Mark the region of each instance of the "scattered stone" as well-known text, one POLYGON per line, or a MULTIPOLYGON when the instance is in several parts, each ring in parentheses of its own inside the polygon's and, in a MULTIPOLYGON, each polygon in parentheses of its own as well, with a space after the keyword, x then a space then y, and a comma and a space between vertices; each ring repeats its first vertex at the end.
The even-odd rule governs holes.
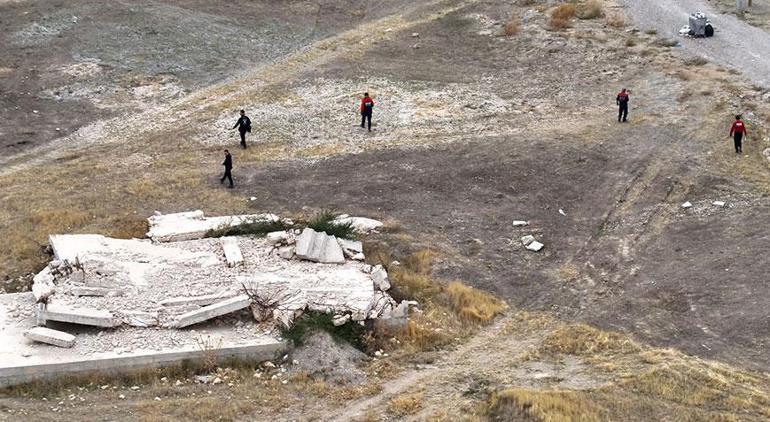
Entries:
POLYGON ((180 380, 175 380, 177 381, 173 384, 178 387, 179 386, 183 385, 182 381, 180 380))
POLYGON ((350 315, 345 314, 347 315, 337 315, 333 316, 332 321, 333 325, 335 326, 339 326, 343 325, 349 321, 350 321, 350 315))
POLYGON ((513 222, 513 226, 515 227, 519 227, 528 226, 529 223, 527 221, 519 220, 514 220, 513 222))
POLYGON ((32 291, 37 303, 38 302, 45 302, 50 296, 54 294, 55 289, 54 278, 49 267, 45 267, 42 271, 33 277, 32 291))
POLYGON ((566 216, 567 214, 562 210, 564 209, 559 209, 558 211, 561 215, 566 216))
POLYGON ((541 243, 537 241, 533 241, 528 245, 526 247, 527 250, 538 252, 544 247, 544 244, 541 243))
POLYGON ((315 262, 341 264, 345 263, 343 251, 335 237, 322 232, 320 233, 310 228, 305 228, 298 239, 295 253, 299 258, 315 262))
POLYGON ((769 160, 770 160, 770 148, 766 148, 763 152, 762 154, 769 160))
POLYGON ((52 345, 64 348, 70 348, 74 346, 75 342, 75 336, 64 332, 50 329, 43 327, 35 327, 23 333, 25 337, 35 341, 52 345))
POLYGON ((119 312, 123 317, 123 323, 130 326, 144 328, 154 326, 158 326, 160 321, 158 313, 137 311, 125 310, 119 312))
POLYGON ((345 239, 336 239, 342 248, 345 256, 352 259, 355 256, 363 253, 363 247, 362 242, 358 241, 351 240, 345 239))
POLYGON ((214 377, 215 376, 209 375, 199 375, 195 377, 195 379, 198 383, 207 384, 213 381, 214 377))
POLYGON ((287 245, 291 245, 295 243, 296 239, 292 231, 278 231, 274 232, 271 232, 266 235, 266 239, 268 243, 275 246, 280 244, 287 245))
POLYGON ((295 253, 295 248, 292 246, 288 246, 280 248, 279 247, 278 253, 281 258, 285 259, 290 260, 294 257, 295 253))
POLYGON ((713 204, 712 205, 720 207, 723 207, 727 204, 723 201, 715 201, 711 203, 713 204))
POLYGON ((414 38, 415 38, 419 37, 419 33, 415 32, 410 35, 414 38))
POLYGON ((524 246, 526 246, 535 241, 535 240, 534 236, 530 235, 526 235, 521 238, 521 241, 524 246))
POLYGON ((239 246, 236 238, 229 236, 223 237, 220 240, 228 266, 233 267, 243 262, 243 256, 239 246))
POLYGON ((180 316, 175 325, 178 328, 183 328, 210 319, 246 308, 251 304, 249 296, 245 295, 240 295, 229 299, 213 304, 194 311, 189 312, 180 316))
POLYGON ((691 202, 687 201, 681 205, 682 208, 687 209, 692 207, 694 205, 691 202))

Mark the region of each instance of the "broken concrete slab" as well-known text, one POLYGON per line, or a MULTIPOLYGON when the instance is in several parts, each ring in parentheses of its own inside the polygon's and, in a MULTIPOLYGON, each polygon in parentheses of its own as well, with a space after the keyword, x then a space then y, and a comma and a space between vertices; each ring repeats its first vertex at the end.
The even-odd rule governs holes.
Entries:
POLYGON ((343 250, 344 255, 346 258, 358 260, 363 260, 363 246, 362 242, 353 240, 346 239, 342 239, 338 238, 337 240, 343 250))
POLYGON ((535 240, 534 236, 530 235, 526 235, 521 238, 521 241, 524 246, 526 246, 535 241, 535 240))
POLYGON ((76 324, 112 328, 122 324, 111 312, 107 311, 89 308, 76 308, 64 305, 48 304, 47 306, 38 308, 38 320, 43 322, 50 321, 64 322, 76 324))
POLYGON ((723 207, 727 204, 723 201, 714 201, 713 200, 712 205, 720 207, 723 207))
POLYGON ((545 246, 541 243, 537 241, 533 241, 526 246, 526 249, 531 251, 538 252, 545 246))
POLYGON ((530 224, 526 221, 520 220, 514 220, 513 222, 513 226, 516 227, 522 227, 527 226, 530 224))
POLYGON ((243 256, 237 242, 236 238, 228 236, 220 238, 220 240, 228 266, 233 267, 243 262, 243 256))
POLYGON ((199 239, 204 238, 210 231, 234 227, 244 224, 263 222, 274 222, 279 221, 279 217, 273 214, 260 214, 214 217, 205 217, 202 211, 196 211, 148 217, 150 229, 146 236, 156 242, 168 242, 199 239))
POLYGON ((269 244, 274 245, 292 245, 296 242, 296 238, 292 230, 287 231, 281 231, 271 232, 266 235, 266 238, 269 244))
POLYGON ((31 340, 64 348, 70 348, 74 346, 75 342, 75 336, 72 335, 65 332, 55 330, 43 327, 36 327, 24 332, 23 336, 31 340))
POLYGON ((33 279, 32 292, 37 302, 45 302, 50 296, 54 294, 56 288, 55 283, 54 276, 52 275, 49 267, 45 267, 41 272, 34 276, 33 279))
POLYGON ((342 264, 346 262, 343 251, 335 237, 322 232, 317 232, 310 228, 305 228, 297 240, 295 253, 299 258, 315 262, 324 263, 342 264))
POLYGON ((174 327, 183 328, 201 322, 237 311, 249 307, 251 303, 249 296, 245 295, 240 295, 229 299, 215 303, 197 310, 189 312, 180 316, 176 322, 174 327))
POLYGON ((158 303, 163 306, 177 306, 192 305, 205 306, 235 296, 235 293, 231 292, 221 292, 215 294, 198 296, 182 297, 178 297, 164 300, 158 303))
POLYGON ((346 224, 350 224, 352 228, 356 231, 360 233, 368 233, 373 231, 383 226, 383 223, 377 220, 372 219, 363 217, 352 217, 345 215, 341 215, 332 220, 337 224, 342 225, 346 224))

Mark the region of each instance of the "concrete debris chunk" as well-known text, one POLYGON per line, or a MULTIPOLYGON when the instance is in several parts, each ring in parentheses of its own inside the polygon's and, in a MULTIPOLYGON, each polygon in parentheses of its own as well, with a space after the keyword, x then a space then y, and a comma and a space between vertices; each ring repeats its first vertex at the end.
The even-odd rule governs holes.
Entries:
POLYGON ((163 300, 159 304, 163 306, 177 306, 192 305, 205 306, 221 300, 228 299, 234 296, 234 293, 224 291, 219 293, 208 295, 185 297, 179 297, 163 300))
POLYGON ((533 241, 528 246, 527 244, 526 249, 531 250, 529 251, 539 252, 544 246, 545 245, 537 241, 533 241))
POLYGON ((694 205, 691 202, 687 201, 682 204, 681 207, 685 209, 691 208, 694 205))
POLYGON ((266 239, 268 243, 275 246, 280 245, 292 245, 296 242, 296 238, 292 230, 287 231, 281 231, 271 232, 266 235, 266 239))
POLYGON ((124 324, 134 327, 146 328, 160 325, 159 324, 159 314, 155 312, 148 312, 124 310, 119 312, 123 317, 122 319, 124 324))
POLYGON ((337 239, 339 243, 343 250, 345 257, 352 259, 358 255, 363 255, 363 247, 362 242, 353 240, 343 239, 337 239))
POLYGON ((521 241, 524 246, 528 246, 530 244, 535 241, 535 240, 534 236, 530 235, 526 235, 521 238, 521 241))
POLYGON ((336 315, 332 317, 332 322, 334 326, 340 326, 350 321, 350 315, 336 315))
POLYGON ((341 215, 332 220, 339 225, 350 224, 354 230, 360 233, 368 233, 373 231, 383 226, 383 223, 377 220, 361 217, 352 217, 345 215, 341 215))
POLYGON ((54 321, 85 325, 111 328, 122 324, 111 312, 92 308, 75 308, 63 305, 49 304, 47 306, 38 308, 38 320, 43 322, 48 321, 54 321))
POLYGON ((390 289, 391 285, 389 281, 387 271, 380 265, 378 265, 373 268, 371 272, 371 276, 373 281, 375 290, 386 291, 390 289))
POLYGON ((236 227, 244 224, 279 221, 279 217, 272 214, 264 214, 242 215, 215 217, 205 217, 202 211, 194 211, 157 216, 152 216, 148 218, 150 229, 146 235, 155 242, 168 242, 201 239, 210 231, 236 227))
POLYGON ((220 242, 222 246, 227 264, 229 267, 233 267, 239 264, 243 263, 243 256, 242 254, 236 238, 228 236, 220 238, 220 242))
POLYGON ((180 316, 176 322, 175 327, 182 328, 211 319, 249 307, 251 303, 249 296, 245 295, 240 295, 230 299, 215 303, 197 310, 189 312, 180 316))
POLYGON ((281 258, 285 259, 290 260, 294 257, 295 253, 295 248, 292 246, 287 246, 279 248, 278 253, 281 258))
POLYGON ((526 221, 522 220, 514 220, 513 222, 513 226, 516 227, 522 227, 527 226, 530 224, 526 221))
POLYGON ((55 330, 43 327, 36 327, 24 332, 23 335, 31 340, 64 348, 70 348, 74 346, 75 342, 75 336, 72 335, 65 332, 55 330))
POLYGON ((713 200, 712 205, 720 207, 723 207, 727 204, 723 201, 714 201, 713 200))
POLYGON ((45 267, 42 271, 33 277, 32 292, 35 298, 36 302, 45 302, 55 291, 55 287, 54 278, 49 267, 45 267))
POLYGON ((344 264, 345 262, 343 251, 335 237, 322 232, 320 233, 310 228, 305 228, 297 240, 295 253, 299 258, 315 262, 324 263, 344 264))

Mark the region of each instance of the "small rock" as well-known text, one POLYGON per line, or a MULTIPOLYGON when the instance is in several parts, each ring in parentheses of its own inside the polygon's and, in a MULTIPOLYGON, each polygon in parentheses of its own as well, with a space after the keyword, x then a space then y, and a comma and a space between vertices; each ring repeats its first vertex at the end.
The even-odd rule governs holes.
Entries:
POLYGON ((559 209, 558 211, 561 215, 566 216, 566 213, 562 210, 564 209, 559 209))
POLYGON ((544 246, 545 245, 537 241, 534 241, 532 242, 526 246, 526 249, 537 252, 541 250, 544 246))
POLYGON ((212 381, 212 384, 216 385, 221 383, 223 382, 221 378, 217 377, 212 381))
POLYGON ((418 37, 419 37, 420 34, 416 32, 412 33, 411 36, 415 38, 418 37))
POLYGON ((120 399, 125 399, 125 395, 121 394, 117 397, 120 399))
POLYGON ((252 197, 249 198, 250 201, 256 201, 257 199, 257 198, 252 196, 252 197))
POLYGON ((526 235, 521 238, 521 241, 524 246, 526 246, 535 241, 535 240, 534 236, 530 235, 526 235))
POLYGON ((711 203, 715 206, 722 207, 723 207, 727 204, 723 201, 715 201, 711 203))
POLYGON ((349 321, 351 317, 349 314, 345 314, 347 315, 337 315, 333 316, 332 322, 334 326, 339 326, 343 325, 349 321))
POLYGON ((515 227, 519 227, 528 226, 529 223, 527 221, 519 220, 514 220, 513 222, 513 226, 515 227))
POLYGON ((681 205, 681 207, 686 209, 689 208, 690 208, 694 205, 691 202, 687 201, 681 205))
POLYGON ((262 363, 262 366, 265 368, 274 368, 276 367, 275 364, 270 361, 266 361, 262 363))
POLYGON ((178 387, 179 386, 183 385, 182 381, 180 380, 175 380, 177 381, 173 384, 178 387))

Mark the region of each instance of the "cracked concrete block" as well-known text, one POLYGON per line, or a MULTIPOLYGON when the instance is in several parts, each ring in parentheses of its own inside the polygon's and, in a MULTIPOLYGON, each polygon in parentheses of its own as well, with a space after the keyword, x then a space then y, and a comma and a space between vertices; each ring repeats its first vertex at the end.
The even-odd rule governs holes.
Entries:
POLYGON ((23 336, 31 340, 64 348, 70 348, 74 346, 75 342, 75 336, 64 332, 42 327, 36 327, 24 332, 23 336))
POLYGON ((154 312, 148 312, 124 310, 119 312, 123 317, 122 319, 124 324, 134 327, 146 328, 159 325, 159 314, 154 312))
POLYGON ((714 201, 713 200, 712 205, 720 207, 723 207, 727 204, 723 201, 714 201))
POLYGON ((228 292, 220 292, 220 293, 208 295, 184 297, 178 297, 164 300, 158 303, 163 306, 174 306, 191 305, 206 306, 221 300, 231 298, 235 294, 228 292))
POLYGON ((344 254, 336 238, 325 233, 320 233, 310 228, 305 228, 297 240, 295 253, 299 258, 315 262, 324 263, 345 264, 345 259, 344 254))
POLYGON ((285 247, 279 248, 278 253, 281 258, 289 260, 293 258, 295 254, 295 248, 292 246, 287 246, 285 247))
POLYGON ((528 236, 523 236, 521 239, 521 241, 524 246, 528 246, 530 244, 535 241, 535 240, 534 236, 530 235, 526 235, 528 236))
POLYGON ((38 320, 47 321, 54 321, 85 325, 111 328, 121 325, 121 322, 115 318, 111 312, 92 308, 76 308, 63 305, 50 304, 42 308, 38 308, 38 320))
POLYGON ((544 246, 545 245, 537 241, 531 241, 526 247, 528 250, 536 252, 540 251, 544 246))
POLYGON ((234 227, 244 224, 259 222, 272 222, 279 221, 279 217, 272 214, 241 215, 214 217, 204 217, 201 211, 180 213, 148 217, 150 229, 146 235, 155 242, 168 242, 201 239, 210 231, 234 227))
POLYGON ((290 245, 295 243, 296 239, 292 231, 277 231, 275 232, 271 232, 266 235, 266 239, 270 245, 277 245, 281 244, 290 245))
POLYGON ((228 266, 233 267, 243 262, 243 256, 239 246, 236 238, 227 236, 229 237, 222 237, 220 240, 228 266))
POLYGON ((89 287, 75 287, 71 289, 71 294, 78 297, 84 296, 107 297, 116 297, 125 295, 125 291, 120 289, 115 289, 100 287, 89 287))
POLYGON ((42 271, 33 277, 32 292, 37 302, 45 302, 55 291, 54 276, 52 275, 49 267, 45 267, 42 271))
POLYGON ((519 220, 514 220, 513 222, 513 226, 516 227, 521 227, 528 226, 529 223, 527 221, 519 220))
POLYGON ((192 311, 184 314, 179 317, 175 325, 178 328, 182 328, 211 319, 249 307, 251 303, 249 296, 245 295, 241 295, 206 306, 198 310, 192 311))

